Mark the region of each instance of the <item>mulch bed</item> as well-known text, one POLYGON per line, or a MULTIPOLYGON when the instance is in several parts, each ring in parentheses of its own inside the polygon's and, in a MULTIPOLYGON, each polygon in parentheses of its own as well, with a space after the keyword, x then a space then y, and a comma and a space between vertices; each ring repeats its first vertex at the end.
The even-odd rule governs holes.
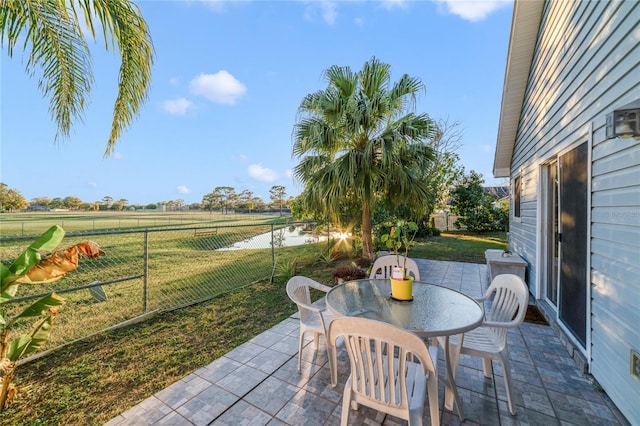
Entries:
POLYGON ((524 321, 526 322, 545 325, 549 325, 549 324, 540 310, 537 306, 529 304, 528 306, 524 321))

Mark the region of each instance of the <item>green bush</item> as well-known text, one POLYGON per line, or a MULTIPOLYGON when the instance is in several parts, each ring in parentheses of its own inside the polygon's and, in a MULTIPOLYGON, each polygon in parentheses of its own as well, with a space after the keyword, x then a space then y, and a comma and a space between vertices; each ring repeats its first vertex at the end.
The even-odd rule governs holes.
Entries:
POLYGON ((367 275, 365 271, 357 267, 349 266, 343 266, 336 268, 332 275, 335 280, 342 279, 345 281, 355 280, 358 279, 366 278, 367 275))
POLYGON ((416 238, 422 238, 440 236, 440 232, 441 231, 436 228, 429 225, 429 224, 425 222, 422 222, 418 223, 418 230, 416 234, 416 238))
POLYGON ((484 182, 481 175, 472 170, 469 175, 465 176, 455 189, 451 193, 453 212, 461 216, 454 224, 458 230, 463 226, 468 230, 474 232, 482 232, 503 231, 507 229, 508 221, 508 207, 505 215, 505 209, 495 207, 494 204, 497 200, 495 196, 486 192, 482 186, 484 182))

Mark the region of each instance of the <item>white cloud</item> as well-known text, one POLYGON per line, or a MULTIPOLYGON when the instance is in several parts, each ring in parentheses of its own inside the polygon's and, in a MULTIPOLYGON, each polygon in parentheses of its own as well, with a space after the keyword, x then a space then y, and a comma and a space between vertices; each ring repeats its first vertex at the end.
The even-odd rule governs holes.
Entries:
POLYGON ((97 183, 92 181, 90 181, 89 183, 88 181, 88 186, 94 188, 98 187, 97 186, 97 183))
POLYGON ((167 112, 173 115, 179 115, 184 116, 193 105, 193 103, 187 99, 183 97, 172 100, 167 100, 163 102, 163 109, 167 112))
POLYGON ((334 2, 324 1, 320 3, 321 5, 322 15, 323 19, 327 24, 332 25, 334 24, 337 16, 336 5, 334 2))
POLYGON ((225 0, 200 0, 207 8, 215 12, 219 13, 223 12, 225 8, 224 1, 225 0))
POLYGON ((292 178, 294 177, 294 173, 292 169, 287 169, 285 173, 288 178, 292 178))
POLYGON ((319 11, 321 17, 327 24, 332 25, 335 23, 337 16, 337 4, 332 1, 320 0, 322 1, 315 1, 309 2, 309 4, 305 10, 304 18, 312 22, 319 11))
POLYGON ((174 85, 175 86, 179 85, 180 81, 180 78, 178 77, 173 77, 169 79, 170 84, 174 85))
POLYGON ((402 9, 404 9, 408 7, 408 1, 406 0, 383 0, 382 4, 384 8, 389 10, 397 8, 402 9))
POLYGON ((197 77, 192 80, 189 84, 189 89, 192 94, 202 96, 213 102, 225 104, 234 104, 238 98, 248 91, 245 86, 226 70, 221 70, 214 74, 206 74, 202 73, 197 77))
POLYGON ((182 185, 179 185, 177 188, 178 193, 183 194, 189 194, 192 192, 191 189, 186 186, 182 185))
POLYGON ((114 152, 112 158, 116 160, 119 160, 124 159, 124 155, 120 152, 114 152))
POLYGON ((278 177, 277 173, 270 169, 264 167, 260 164, 252 164, 247 169, 249 176, 257 180, 265 182, 271 182, 276 181, 278 177))
POLYGON ((495 11, 511 4, 514 0, 436 0, 440 8, 445 7, 449 13, 457 15, 466 20, 473 22, 482 20, 495 11))

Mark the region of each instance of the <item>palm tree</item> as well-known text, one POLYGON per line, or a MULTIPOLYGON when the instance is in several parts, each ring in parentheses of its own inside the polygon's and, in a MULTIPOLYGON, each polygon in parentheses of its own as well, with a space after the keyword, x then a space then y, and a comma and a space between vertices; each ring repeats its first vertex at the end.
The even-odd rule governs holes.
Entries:
POLYGON ((60 136, 68 138, 73 120, 81 119, 93 81, 91 57, 84 33, 87 28, 95 40, 96 34, 95 22, 102 26, 106 49, 118 47, 122 61, 119 74, 118 93, 115 103, 112 126, 104 157, 108 157, 113 151, 116 142, 138 113, 143 103, 147 100, 151 77, 154 49, 147 25, 141 15, 139 8, 127 0, 97 0, 87 1, 65 0, 0 0, 0 43, 7 47, 8 55, 12 58, 17 41, 23 41, 27 74, 32 75, 40 68, 39 86, 45 97, 50 97, 50 111, 57 124, 56 142, 60 136))
POLYGON ((360 226, 362 231, 363 255, 371 259, 373 255, 372 232, 372 208, 378 199, 388 205, 401 204, 414 210, 419 209, 429 192, 422 177, 433 151, 425 142, 434 133, 435 125, 427 114, 414 114, 416 95, 425 88, 418 78, 402 75, 394 85, 390 81, 390 66, 372 57, 357 74, 348 67, 331 66, 324 73, 329 85, 326 89, 307 95, 299 106, 299 117, 294 129, 293 156, 301 160, 294 170, 294 176, 304 184, 304 202, 307 208, 335 218, 347 201, 356 201, 361 208, 360 226))

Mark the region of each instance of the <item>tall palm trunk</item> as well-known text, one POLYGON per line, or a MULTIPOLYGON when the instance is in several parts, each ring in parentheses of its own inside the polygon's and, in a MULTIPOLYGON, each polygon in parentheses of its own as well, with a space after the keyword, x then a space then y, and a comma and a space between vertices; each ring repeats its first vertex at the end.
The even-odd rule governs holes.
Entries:
POLYGON ((373 248, 372 237, 371 214, 371 207, 368 201, 364 201, 362 208, 362 233, 363 253, 363 257, 373 260, 373 248))

